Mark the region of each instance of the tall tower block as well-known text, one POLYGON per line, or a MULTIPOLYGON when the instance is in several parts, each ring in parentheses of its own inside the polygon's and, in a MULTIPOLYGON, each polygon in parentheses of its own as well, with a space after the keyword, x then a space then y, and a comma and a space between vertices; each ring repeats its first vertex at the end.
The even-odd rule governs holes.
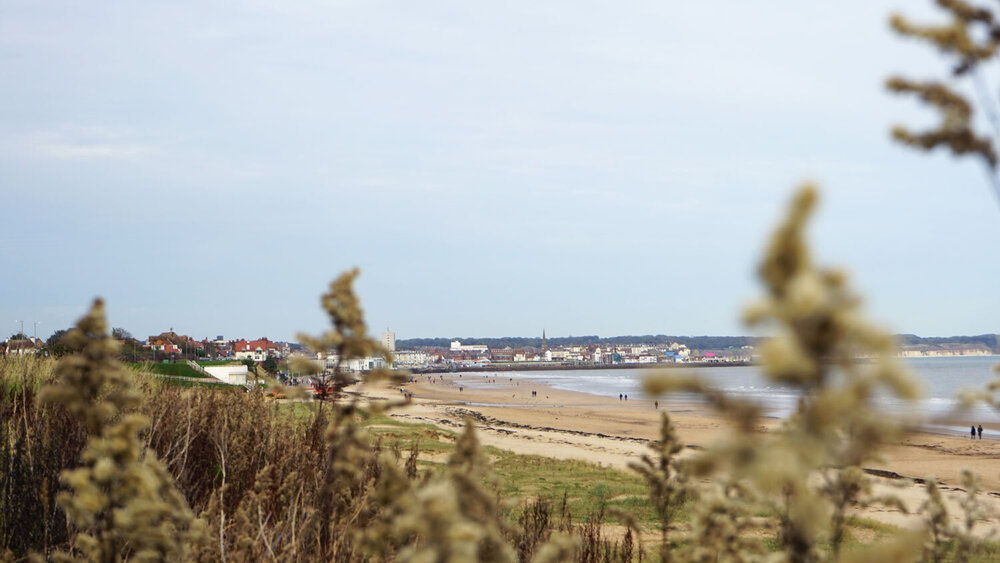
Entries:
POLYGON ((387 350, 391 352, 395 352, 395 333, 388 330, 388 327, 385 332, 382 333, 381 342, 382 346, 387 350))

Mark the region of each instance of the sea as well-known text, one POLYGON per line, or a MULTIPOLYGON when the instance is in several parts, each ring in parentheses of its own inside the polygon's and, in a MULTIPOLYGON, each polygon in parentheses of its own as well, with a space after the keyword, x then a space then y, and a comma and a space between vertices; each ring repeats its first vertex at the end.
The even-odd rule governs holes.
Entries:
MULTIPOLYGON (((980 404, 962 412, 957 396, 960 392, 981 390, 1000 375, 994 371, 994 366, 1000 363, 1000 356, 903 358, 899 359, 920 384, 922 395, 918 400, 910 402, 882 394, 875 396, 875 409, 902 418, 929 431, 963 436, 969 432, 968 423, 1000 425, 1000 413, 985 405, 980 404)), ((714 387, 734 396, 760 403, 769 417, 785 417, 795 409, 799 396, 794 389, 768 381, 759 366, 705 366, 681 368, 671 373, 702 378, 714 387)), ((621 394, 628 395, 629 400, 652 400, 641 391, 641 380, 651 372, 647 369, 595 369, 591 370, 566 370, 507 372, 496 373, 497 378, 512 378, 520 382, 536 382, 558 389, 616 398, 621 394)), ((697 395, 675 394, 658 400, 665 405, 701 401, 697 395)))

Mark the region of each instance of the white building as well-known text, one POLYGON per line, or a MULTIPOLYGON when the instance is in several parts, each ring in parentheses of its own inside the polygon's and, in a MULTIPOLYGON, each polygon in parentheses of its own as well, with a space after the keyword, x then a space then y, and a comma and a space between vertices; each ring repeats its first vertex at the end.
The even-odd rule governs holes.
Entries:
MULTIPOLYGON (((366 372, 377 369, 381 369, 386 368, 384 358, 379 356, 356 359, 351 359, 343 361, 340 365, 340 369, 347 372, 353 372, 357 373, 366 372)), ((327 369, 336 369, 339 358, 339 355, 331 354, 326 356, 325 361, 325 365, 327 369)))
POLYGON ((9 355, 20 355, 33 354, 44 348, 44 342, 40 339, 29 337, 25 339, 8 339, 3 346, 5 353, 9 355))
POLYGON ((243 364, 233 364, 231 365, 220 365, 206 366, 203 368, 205 372, 224 383, 235 385, 246 385, 247 381, 248 367, 243 364))
POLYGON ((238 351, 234 354, 236 358, 241 360, 250 358, 257 363, 261 363, 268 359, 267 351, 258 346, 252 350, 248 348, 238 351))
POLYGON ((342 367, 348 371, 359 373, 385 368, 385 360, 380 356, 376 356, 374 357, 370 357, 348 360, 342 367))
POLYGON ((425 352, 417 351, 399 351, 394 354, 394 365, 401 366, 414 366, 425 365, 429 363, 429 357, 425 352))
POLYGON ((450 350, 454 352, 457 351, 469 351, 474 352, 485 353, 488 351, 488 347, 485 345, 462 345, 460 341, 457 340, 450 343, 450 350))

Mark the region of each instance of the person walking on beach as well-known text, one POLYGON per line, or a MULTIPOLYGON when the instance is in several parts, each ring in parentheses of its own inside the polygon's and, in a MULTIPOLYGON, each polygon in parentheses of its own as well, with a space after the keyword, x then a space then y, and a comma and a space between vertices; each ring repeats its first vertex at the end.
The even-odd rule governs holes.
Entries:
POLYGON ((977 429, 978 433, 978 437, 981 441, 982 438, 982 435, 983 429, 981 425, 982 424, 979 424, 977 429))
POLYGON ((620 392, 619 396, 619 400, 621 401, 623 397, 623 396, 620 392))
POLYGON ((973 424, 973 426, 971 426, 971 437, 973 440, 976 439, 976 428, 973 424))

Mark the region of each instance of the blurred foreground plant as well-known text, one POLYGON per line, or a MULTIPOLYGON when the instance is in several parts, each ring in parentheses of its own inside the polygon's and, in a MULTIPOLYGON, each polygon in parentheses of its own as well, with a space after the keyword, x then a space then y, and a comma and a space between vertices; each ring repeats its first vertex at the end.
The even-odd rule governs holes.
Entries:
POLYGON ((81 352, 63 358, 56 368, 54 381, 42 390, 39 400, 60 404, 84 422, 90 437, 81 455, 82 466, 63 472, 61 480, 70 488, 58 494, 57 501, 65 511, 70 525, 77 530, 68 552, 55 554, 55 559, 96 561, 145 560, 181 560, 188 557, 191 544, 202 536, 203 524, 196 519, 165 468, 144 445, 138 434, 148 426, 148 417, 127 411, 138 403, 138 398, 115 359, 117 344, 108 336, 101 300, 96 300, 90 311, 64 339, 81 352))
POLYGON ((876 458, 879 444, 898 435, 900 427, 873 408, 872 401, 877 389, 907 400, 916 397, 917 389, 892 356, 893 340, 867 323, 860 315, 858 298, 848 289, 844 273, 813 266, 803 235, 804 225, 815 203, 815 190, 807 185, 796 194, 786 219, 771 240, 758 272, 766 290, 766 297, 746 310, 746 320, 751 326, 766 325, 777 334, 762 347, 763 372, 769 380, 792 388, 800 397, 797 410, 779 429, 767 435, 758 431, 761 408, 756 404, 729 398, 692 377, 655 376, 646 380, 647 391, 653 395, 666 391, 687 391, 699 393, 732 421, 735 435, 692 459, 689 466, 695 475, 717 475, 724 485, 716 498, 724 503, 713 510, 730 511, 735 523, 752 505, 762 504, 776 515, 778 536, 786 560, 798 562, 838 558, 844 538, 848 508, 874 502, 900 505, 895 499, 874 497, 861 465, 876 458), (820 548, 827 542, 830 546, 829 554, 820 548))
MULTIPOLYGON (((272 557, 351 561, 361 556, 359 540, 364 530, 376 520, 381 509, 374 492, 383 474, 377 452, 359 421, 361 411, 356 399, 335 404, 329 413, 322 407, 324 399, 342 397, 344 388, 355 382, 342 367, 350 360, 377 355, 391 361, 389 353, 368 336, 359 301, 351 286, 359 271, 353 270, 338 277, 322 297, 322 304, 331 321, 331 329, 319 336, 299 335, 299 339, 319 358, 331 353, 338 359, 332 371, 312 360, 297 358, 292 369, 316 376, 316 399, 321 401, 308 422, 307 441, 315 450, 310 457, 316 467, 299 467, 293 472, 281 469, 277 459, 261 468, 257 478, 269 486, 256 488, 248 503, 239 503, 235 512, 227 513, 227 452, 230 447, 229 434, 220 434, 215 440, 223 482, 208 509, 212 520, 218 522, 218 550, 213 553, 217 557, 251 558, 266 554, 272 557), (270 524, 264 517, 264 510, 269 505, 268 490, 283 491, 285 509, 291 518, 270 524), (263 540, 266 550, 262 554, 259 540, 263 540), (308 478, 305 488, 300 485, 302 478, 308 478)), ((368 412, 385 410, 385 405, 368 404, 368 412)), ((382 374, 370 374, 370 380, 382 374)))
POLYGON ((997 174, 998 162, 996 144, 1000 138, 1000 105, 995 95, 996 87, 989 84, 984 66, 997 58, 997 51, 1000 44, 1000 22, 995 7, 978 5, 959 0, 936 0, 936 4, 947 13, 949 20, 941 24, 916 25, 900 14, 893 14, 890 19, 891 27, 902 36, 914 38, 930 43, 948 58, 952 65, 951 83, 939 80, 917 81, 897 76, 889 78, 886 83, 889 90, 896 93, 913 95, 940 113, 940 121, 937 127, 918 133, 899 125, 892 128, 892 135, 898 142, 924 150, 931 150, 941 146, 946 147, 955 155, 976 157, 982 163, 994 193, 1000 204, 1000 178, 997 174), (991 130, 990 134, 978 133, 973 117, 973 105, 958 88, 961 81, 971 82, 978 105, 985 113, 991 130))
MULTIPOLYGON (((293 370, 312 375, 317 379, 316 398, 323 400, 329 397, 338 398, 345 388, 353 383, 355 379, 347 374, 345 367, 349 361, 371 357, 378 357, 388 364, 392 363, 392 353, 368 336, 360 301, 354 292, 352 285, 359 272, 356 268, 342 274, 330 284, 328 292, 322 296, 321 303, 331 322, 331 328, 317 337, 300 333, 297 338, 320 359, 332 353, 335 359, 334 367, 330 369, 313 361, 300 358, 294 363, 293 370)), ((369 372, 366 379, 372 381, 392 375, 385 370, 376 369, 369 372)))
POLYGON ((982 543, 973 535, 973 530, 978 523, 998 515, 990 513, 988 506, 978 497, 980 491, 977 477, 970 471, 962 470, 962 484, 965 493, 959 505, 962 511, 962 525, 956 525, 952 521, 937 482, 933 479, 927 480, 926 487, 928 497, 921 507, 921 512, 925 514, 927 532, 924 544, 923 559, 929 561, 940 561, 944 560, 967 561, 974 555, 982 543))
POLYGON ((675 526, 675 521, 689 498, 693 494, 693 490, 687 482, 686 474, 679 465, 678 455, 684 447, 679 439, 667 413, 663 412, 661 416, 660 439, 650 444, 651 454, 643 454, 638 462, 630 462, 629 466, 644 478, 649 488, 650 497, 660 522, 660 557, 662 561, 670 560, 671 546, 669 540, 669 533, 675 526))
POLYGON ((479 446, 472 423, 467 421, 464 431, 459 437, 444 472, 436 475, 428 474, 421 481, 409 481, 391 460, 383 460, 388 477, 383 481, 380 494, 389 509, 381 526, 368 530, 368 543, 374 547, 383 542, 396 546, 398 561, 475 561, 512 562, 516 560, 515 552, 507 539, 516 533, 504 518, 498 498, 498 483, 488 458, 479 446))

